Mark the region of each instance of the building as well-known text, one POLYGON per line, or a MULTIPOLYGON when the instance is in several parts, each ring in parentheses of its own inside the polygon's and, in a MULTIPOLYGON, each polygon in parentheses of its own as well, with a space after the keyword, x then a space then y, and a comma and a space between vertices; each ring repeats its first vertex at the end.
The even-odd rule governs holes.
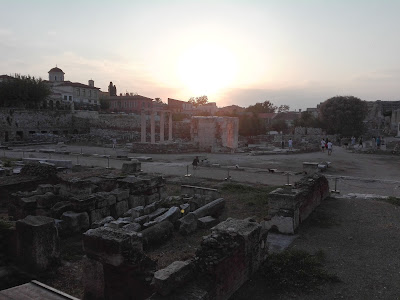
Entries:
POLYGON ((10 81, 14 80, 14 77, 7 75, 0 75, 0 83, 3 82, 10 81))
POLYGON ((215 114, 218 110, 218 108, 215 102, 208 102, 210 103, 205 103, 207 104, 197 106, 195 110, 199 111, 204 112, 211 115, 215 115, 215 114))
POLYGON ((231 106, 226 106, 218 109, 218 113, 221 115, 226 114, 230 115, 235 114, 237 114, 245 111, 245 109, 246 108, 235 105, 229 105, 231 106))
POLYGON ((48 104, 50 107, 54 105, 61 104, 71 106, 73 102, 75 108, 85 109, 89 109, 93 108, 97 109, 99 106, 99 93, 100 88, 94 87, 94 80, 89 80, 87 85, 82 83, 67 81, 64 80, 64 72, 60 68, 56 67, 49 70, 49 80, 45 82, 49 85, 52 92, 49 99, 48 104))
POLYGON ((109 96, 103 99, 108 101, 110 105, 108 111, 112 112, 137 113, 143 110, 153 110, 153 99, 139 95, 135 95, 132 93, 126 93, 125 95, 115 96, 109 96))
POLYGON ((193 105, 190 103, 186 101, 178 100, 170 98, 168 98, 168 109, 172 111, 174 113, 184 113, 191 114, 193 110, 193 105))

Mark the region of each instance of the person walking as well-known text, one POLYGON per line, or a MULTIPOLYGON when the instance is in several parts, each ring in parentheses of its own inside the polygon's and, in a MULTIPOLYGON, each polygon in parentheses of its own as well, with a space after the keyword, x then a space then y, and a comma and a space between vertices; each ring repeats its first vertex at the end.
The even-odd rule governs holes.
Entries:
POLYGON ((328 155, 331 155, 332 153, 332 149, 333 145, 331 141, 328 141, 327 145, 328 155))
POLYGON ((362 136, 360 136, 359 141, 359 148, 361 146, 362 149, 363 147, 363 140, 362 136))
POLYGON ((293 142, 291 138, 290 138, 288 142, 289 151, 292 151, 293 147, 293 142))
POLYGON ((199 159, 198 156, 196 156, 192 163, 193 167, 193 169, 197 169, 199 163, 199 159))
POLYGON ((320 143, 321 147, 321 151, 324 152, 325 150, 325 141, 323 138, 320 143))

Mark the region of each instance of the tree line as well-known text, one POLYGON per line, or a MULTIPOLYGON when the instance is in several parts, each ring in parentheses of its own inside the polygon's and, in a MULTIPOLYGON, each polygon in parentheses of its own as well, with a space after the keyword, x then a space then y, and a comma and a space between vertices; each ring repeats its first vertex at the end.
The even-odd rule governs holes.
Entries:
POLYGON ((22 108, 33 109, 40 108, 42 102, 47 99, 51 92, 49 88, 41 78, 37 78, 29 76, 22 76, 16 73, 15 76, 0 82, 0 107, 5 107, 22 108))

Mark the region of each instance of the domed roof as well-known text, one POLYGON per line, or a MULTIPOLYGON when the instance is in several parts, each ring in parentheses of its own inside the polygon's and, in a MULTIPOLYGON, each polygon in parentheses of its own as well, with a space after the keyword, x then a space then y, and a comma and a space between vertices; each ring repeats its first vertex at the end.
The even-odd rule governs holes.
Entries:
POLYGON ((60 72, 62 73, 65 74, 60 68, 56 67, 54 68, 53 68, 47 73, 60 72))

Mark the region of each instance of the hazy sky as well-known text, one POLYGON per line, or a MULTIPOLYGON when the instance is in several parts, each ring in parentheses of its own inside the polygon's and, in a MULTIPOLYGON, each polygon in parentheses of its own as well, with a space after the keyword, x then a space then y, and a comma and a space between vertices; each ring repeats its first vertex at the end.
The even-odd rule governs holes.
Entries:
POLYGON ((266 100, 272 101, 275 105, 288 104, 293 109, 313 107, 320 102, 337 95, 353 95, 365 100, 400 100, 400 0, 387 1, 383 0, 318 0, 206 1, 182 1, 164 0, 88 1, 0 0, 0 74, 19 74, 38 76, 48 80, 48 71, 57 65, 65 72, 65 80, 86 83, 91 78, 105 92, 111 80, 117 87, 117 92, 134 92, 151 98, 160 97, 165 101, 169 98, 187 100, 192 96, 206 95, 219 106, 235 104, 245 106, 266 100))

